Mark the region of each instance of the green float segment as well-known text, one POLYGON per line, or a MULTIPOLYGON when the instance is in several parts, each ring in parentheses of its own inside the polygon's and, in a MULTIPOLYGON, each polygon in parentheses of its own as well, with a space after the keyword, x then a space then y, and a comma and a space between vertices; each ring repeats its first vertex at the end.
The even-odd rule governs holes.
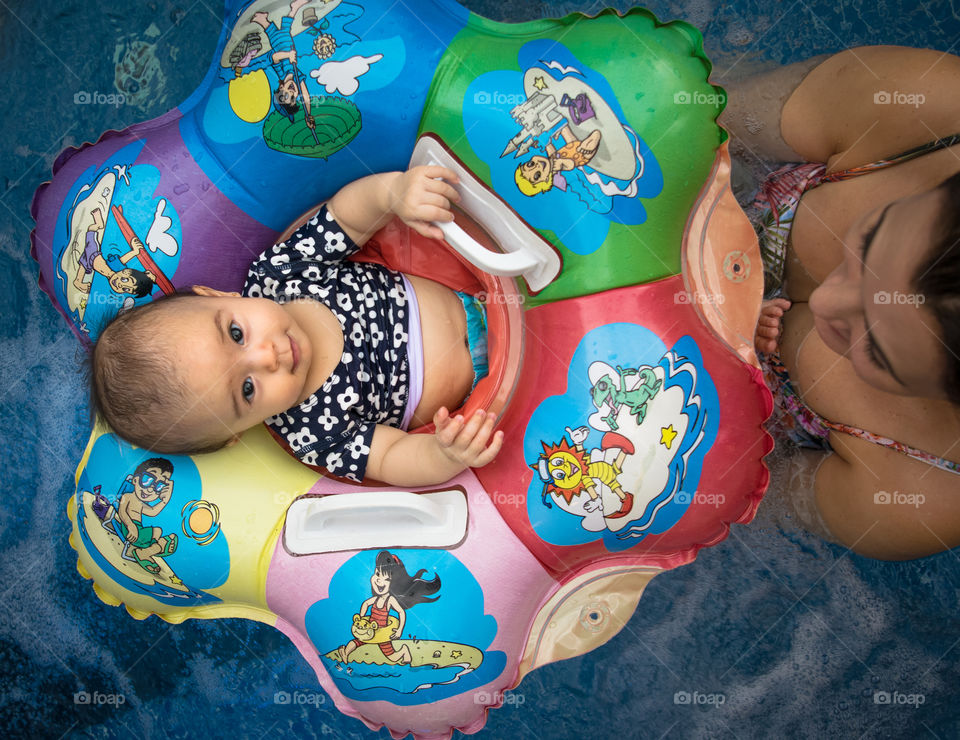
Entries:
POLYGON ((608 289, 658 280, 681 272, 681 247, 686 222, 712 169, 717 148, 727 137, 716 121, 726 100, 723 89, 708 82, 711 66, 703 51, 702 36, 696 28, 679 20, 661 25, 648 10, 637 8, 622 16, 608 9, 586 23, 583 14, 572 14, 560 20, 543 20, 517 24, 498 23, 474 15, 449 46, 436 69, 419 133, 435 133, 486 185, 493 187, 490 166, 473 150, 465 124, 464 108, 470 84, 484 73, 502 70, 524 73, 518 62, 518 52, 531 38, 546 37, 563 45, 579 62, 606 81, 627 124, 649 148, 662 173, 662 190, 642 201, 647 217, 643 223, 625 225, 610 217, 607 234, 599 248, 582 255, 567 247, 565 235, 545 225, 530 224, 559 251, 564 264, 560 277, 535 296, 529 296, 528 307, 608 289))

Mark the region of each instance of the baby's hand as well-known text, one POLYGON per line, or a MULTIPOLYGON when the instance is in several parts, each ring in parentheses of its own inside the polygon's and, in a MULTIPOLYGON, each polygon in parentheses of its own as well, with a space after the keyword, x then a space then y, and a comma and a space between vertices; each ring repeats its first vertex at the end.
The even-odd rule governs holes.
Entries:
POLYGON ((504 435, 502 431, 493 432, 495 415, 478 409, 467 421, 461 415, 451 418, 446 407, 441 407, 435 415, 433 420, 436 427, 435 437, 441 451, 450 459, 467 467, 481 467, 492 461, 501 449, 504 435))
POLYGON ((454 218, 450 202, 458 202, 461 198, 451 183, 458 183, 457 174, 448 168, 437 166, 417 166, 402 173, 393 189, 393 200, 391 210, 418 233, 429 238, 442 239, 443 235, 441 229, 430 222, 436 221, 451 222, 454 218))
POLYGON ((785 311, 789 309, 791 305, 790 301, 780 298, 763 301, 755 337, 755 347, 758 352, 770 354, 777 350, 781 329, 781 319, 785 311))

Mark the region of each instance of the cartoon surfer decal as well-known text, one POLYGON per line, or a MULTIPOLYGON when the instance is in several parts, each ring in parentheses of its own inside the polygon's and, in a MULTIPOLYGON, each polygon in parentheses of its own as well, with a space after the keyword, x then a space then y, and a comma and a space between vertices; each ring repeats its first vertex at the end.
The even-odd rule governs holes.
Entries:
POLYGON ((87 468, 81 472, 76 497, 78 530, 87 551, 101 569, 120 585, 168 603, 189 605, 220 600, 201 590, 219 585, 227 578, 229 557, 219 523, 219 511, 215 505, 189 495, 198 491, 199 479, 193 460, 182 458, 178 461, 176 474, 173 461, 165 457, 146 457, 143 450, 135 450, 108 433, 95 444, 121 446, 120 465, 130 463, 133 469, 116 484, 116 466, 87 468), (114 485, 116 492, 112 497, 107 493, 114 485))
POLYGON ((264 122, 263 141, 272 149, 300 156, 326 158, 345 146, 359 133, 361 126, 360 110, 347 98, 359 89, 359 79, 381 58, 381 54, 346 56, 345 51, 360 38, 347 27, 364 13, 361 5, 345 2, 319 2, 315 0, 295 0, 287 5, 271 0, 259 0, 240 12, 220 61, 222 79, 227 82, 230 105, 236 117, 248 123, 264 122))

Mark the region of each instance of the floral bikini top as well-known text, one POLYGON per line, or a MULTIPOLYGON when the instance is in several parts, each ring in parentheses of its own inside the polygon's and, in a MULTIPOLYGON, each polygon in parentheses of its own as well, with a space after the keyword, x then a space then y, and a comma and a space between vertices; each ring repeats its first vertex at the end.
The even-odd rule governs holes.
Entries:
MULTIPOLYGON (((784 295, 784 274, 788 241, 799 202, 805 192, 827 182, 838 182, 892 166, 960 143, 960 133, 926 143, 891 158, 828 174, 825 165, 820 163, 805 163, 788 165, 770 174, 760 187, 750 213, 759 237, 765 277, 765 299, 784 295)), ((775 407, 768 425, 775 437, 786 438, 803 447, 830 450, 829 433, 833 431, 850 435, 891 449, 941 469, 960 474, 960 464, 889 438, 850 425, 829 421, 808 407, 794 387, 778 353, 760 356, 765 380, 774 395, 775 407)))

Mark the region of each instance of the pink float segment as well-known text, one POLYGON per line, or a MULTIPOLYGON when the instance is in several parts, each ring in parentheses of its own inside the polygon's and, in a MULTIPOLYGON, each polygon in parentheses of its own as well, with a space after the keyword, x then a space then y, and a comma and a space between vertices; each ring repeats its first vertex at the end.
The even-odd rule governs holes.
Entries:
MULTIPOLYGON (((492 641, 482 649, 487 661, 500 652, 506 657, 502 667, 489 680, 443 699, 431 700, 429 689, 421 689, 424 703, 404 704, 383 700, 361 701, 344 695, 330 674, 330 663, 320 658, 352 638, 349 617, 310 634, 307 616, 312 606, 331 597, 330 586, 338 571, 359 553, 355 551, 299 556, 287 552, 281 535, 274 552, 267 574, 266 598, 269 609, 278 616, 277 628, 288 635, 317 674, 319 681, 340 711, 364 721, 372 730, 386 725, 395 738, 412 731, 418 738, 449 737, 451 727, 474 733, 484 724, 486 712, 501 703, 502 693, 519 682, 519 666, 531 625, 539 609, 558 588, 558 583, 505 524, 487 492, 480 485, 472 471, 468 471, 453 479, 445 488, 461 488, 466 494, 469 513, 466 535, 461 543, 445 552, 461 563, 482 591, 482 615, 470 615, 464 606, 464 619, 494 620, 496 628, 492 641)), ((445 640, 447 625, 434 621, 430 604, 411 609, 404 635, 414 634, 418 640, 445 640)), ((306 496, 351 493, 370 490, 322 478, 306 496)), ((416 550, 384 547, 406 561, 416 550)), ((365 579, 356 589, 370 597, 370 584, 365 579)), ((442 579, 448 571, 439 559, 434 568, 442 579)), ((349 614, 360 608, 360 598, 347 604, 349 614)), ((469 675, 459 679, 466 689, 469 675)), ((439 591, 443 602, 446 581, 439 591)))

